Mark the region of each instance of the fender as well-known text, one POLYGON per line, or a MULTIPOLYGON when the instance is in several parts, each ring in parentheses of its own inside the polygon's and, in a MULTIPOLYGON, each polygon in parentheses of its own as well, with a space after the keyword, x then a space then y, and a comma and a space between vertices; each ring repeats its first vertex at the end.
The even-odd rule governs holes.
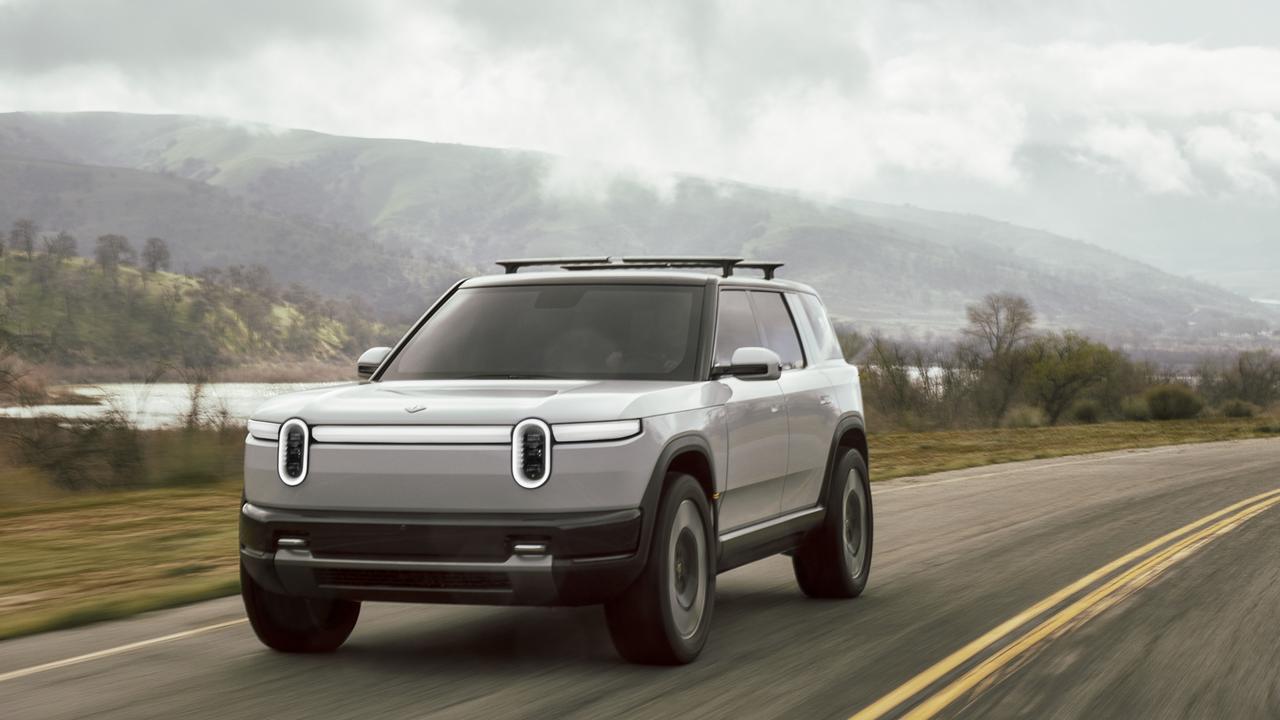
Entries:
MULTIPOLYGON (((668 440, 655 463, 654 469, 641 501, 642 519, 641 532, 637 554, 647 564, 657 509, 666 475, 674 458, 681 453, 691 450, 702 454, 711 470, 713 487, 715 482, 715 462, 709 441, 696 431, 689 431, 677 435, 668 440)), ((708 498, 711 505, 713 538, 718 538, 715 528, 718 523, 719 498, 708 498)))
MULTIPOLYGON (((819 495, 819 504, 825 507, 830 483, 837 459, 837 451, 839 447, 839 439, 848 431, 854 429, 862 430, 865 436, 866 430, 865 421, 861 412, 851 411, 842 415, 839 419, 831 440, 823 483, 819 495)), ((869 473, 870 469, 869 452, 864 459, 869 473)))

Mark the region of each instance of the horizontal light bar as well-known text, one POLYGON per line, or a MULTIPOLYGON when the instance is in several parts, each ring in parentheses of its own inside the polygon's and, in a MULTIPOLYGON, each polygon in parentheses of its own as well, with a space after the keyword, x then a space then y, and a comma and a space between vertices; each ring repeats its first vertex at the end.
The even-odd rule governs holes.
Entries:
POLYGON ((641 429, 640 419, 615 421, 580 423, 558 424, 551 426, 555 441, 564 443, 603 441, 624 439, 639 434, 641 429))
POLYGON ((382 444, 506 444, 511 442, 512 426, 466 426, 345 426, 331 425, 312 427, 312 439, 316 442, 327 443, 382 444))
POLYGON ((271 441, 277 441, 281 424, 254 420, 249 420, 247 424, 249 434, 256 439, 271 441))

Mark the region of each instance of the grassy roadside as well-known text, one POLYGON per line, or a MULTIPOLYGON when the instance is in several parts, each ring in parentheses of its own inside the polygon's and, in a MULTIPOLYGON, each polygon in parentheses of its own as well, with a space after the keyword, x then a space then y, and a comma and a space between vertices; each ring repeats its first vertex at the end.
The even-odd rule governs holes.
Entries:
POLYGON ((872 477, 880 480, 1003 463, 1129 449, 1263 437, 1280 437, 1280 421, 1273 418, 1234 419, 1215 417, 1165 422, 1122 422, 1030 428, 1012 428, 914 433, 896 433, 874 434, 870 440, 872 477))
MULTIPOLYGON (((236 510, 239 494, 238 477, 231 477, 194 487, 66 494, 20 503, 5 503, 0 517, 0 639, 131 615, 136 613, 236 593, 238 586, 236 560, 236 510)), ((1280 421, 1264 419, 1212 419, 1161 423, 1116 423, 1042 428, 881 434, 871 437, 874 475, 879 480, 998 463, 1142 447, 1260 437, 1280 437, 1280 421)))

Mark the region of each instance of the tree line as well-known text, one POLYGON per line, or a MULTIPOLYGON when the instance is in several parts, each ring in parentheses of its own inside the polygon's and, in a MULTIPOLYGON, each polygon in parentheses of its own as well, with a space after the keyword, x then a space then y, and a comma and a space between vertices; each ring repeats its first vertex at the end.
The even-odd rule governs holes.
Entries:
POLYGON ((1035 311, 1025 297, 997 292, 966 308, 968 323, 958 340, 932 343, 890 339, 879 333, 866 335, 845 326, 838 331, 846 357, 863 368, 862 385, 868 412, 880 427, 916 430, 1012 425, 1056 425, 1067 421, 1088 423, 1119 419, 1140 420, 1189 418, 1209 409, 1225 415, 1250 416, 1280 403, 1280 357, 1266 350, 1243 352, 1235 355, 1204 359, 1194 370, 1181 372, 1146 361, 1134 360, 1124 352, 1069 330, 1060 332, 1037 330, 1035 311))
POLYGON ((167 240, 151 236, 138 247, 125 235, 110 233, 96 237, 91 258, 80 258, 79 239, 66 232, 44 232, 28 219, 15 221, 0 246, 0 352, 14 353, 28 362, 73 365, 165 366, 211 370, 239 363, 281 359, 341 360, 386 339, 387 329, 375 320, 371 308, 358 298, 322 298, 301 285, 280 286, 267 268, 259 265, 207 268, 192 275, 168 273, 173 259, 167 240))

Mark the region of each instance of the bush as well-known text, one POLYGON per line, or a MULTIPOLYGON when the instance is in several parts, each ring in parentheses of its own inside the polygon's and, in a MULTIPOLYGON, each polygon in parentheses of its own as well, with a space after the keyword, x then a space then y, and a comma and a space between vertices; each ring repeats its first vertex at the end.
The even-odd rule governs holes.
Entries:
POLYGON ((1138 396, 1131 396, 1123 399, 1120 404, 1120 413, 1123 418, 1130 421, 1150 421, 1152 417, 1150 409, 1145 398, 1138 396))
POLYGON ((1095 424, 1100 422, 1102 418, 1103 412, 1102 406, 1099 402, 1092 400, 1085 400, 1077 403, 1072 407, 1071 415, 1077 422, 1085 424, 1095 424))
POLYGON ((1251 403, 1240 400, 1229 400, 1221 405, 1219 409, 1223 416, 1231 418, 1250 418, 1254 417, 1260 413, 1261 408, 1251 403))
POLYGON ((1033 428, 1046 426, 1048 422, 1047 414, 1038 407, 1028 406, 1014 406, 1006 415, 1002 423, 1002 427, 1013 428, 1033 428))
POLYGON ((1152 418, 1156 420, 1168 420, 1187 419, 1195 417, 1202 411, 1204 404, 1201 398, 1190 388, 1184 385, 1174 384, 1169 384, 1151 388, 1144 396, 1152 418))

